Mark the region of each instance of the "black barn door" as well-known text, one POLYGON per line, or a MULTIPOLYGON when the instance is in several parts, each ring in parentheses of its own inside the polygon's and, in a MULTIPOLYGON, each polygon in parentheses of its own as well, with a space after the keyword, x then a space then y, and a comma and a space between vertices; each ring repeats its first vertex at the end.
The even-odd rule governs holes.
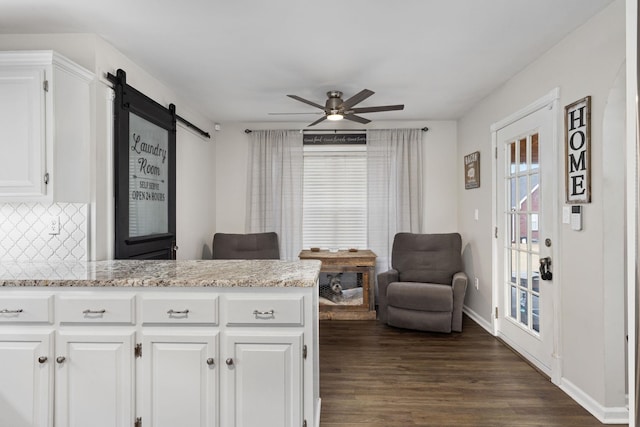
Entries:
POLYGON ((115 259, 175 259, 176 243, 175 207, 176 175, 176 121, 175 106, 164 107, 130 86, 126 82, 126 73, 119 69, 116 76, 108 75, 115 89, 114 112, 115 220, 115 259))

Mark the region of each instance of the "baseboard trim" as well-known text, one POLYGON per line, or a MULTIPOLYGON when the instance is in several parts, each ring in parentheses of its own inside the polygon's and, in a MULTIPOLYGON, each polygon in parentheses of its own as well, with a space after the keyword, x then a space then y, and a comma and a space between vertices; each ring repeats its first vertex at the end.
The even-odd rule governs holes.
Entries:
POLYGON ((492 335, 494 335, 492 323, 488 322, 481 316, 476 312, 467 306, 465 305, 463 308, 463 312, 469 317, 476 323, 492 335))
POLYGON ((569 380, 562 378, 559 387, 563 391, 600 421, 602 424, 629 424, 629 412, 627 407, 605 407, 601 405, 569 380))
POLYGON ((314 427, 320 427, 321 411, 321 398, 319 397, 316 401, 315 416, 314 423, 314 427))

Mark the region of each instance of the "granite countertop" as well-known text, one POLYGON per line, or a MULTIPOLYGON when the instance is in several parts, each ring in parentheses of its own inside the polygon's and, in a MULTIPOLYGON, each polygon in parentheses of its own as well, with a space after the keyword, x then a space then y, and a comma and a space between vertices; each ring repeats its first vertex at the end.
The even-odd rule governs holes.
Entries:
POLYGON ((264 260, 188 260, 168 261, 112 260, 110 261, 76 262, 63 261, 55 262, 0 262, 0 287, 45 287, 50 286, 73 287, 247 287, 315 287, 322 262, 314 260, 294 261, 264 260))

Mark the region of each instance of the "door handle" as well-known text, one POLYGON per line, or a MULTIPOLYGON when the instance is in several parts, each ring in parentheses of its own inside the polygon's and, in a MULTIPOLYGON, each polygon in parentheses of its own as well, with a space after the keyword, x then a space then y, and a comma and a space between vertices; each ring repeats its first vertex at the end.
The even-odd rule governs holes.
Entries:
POLYGON ((549 257, 543 257, 545 258, 540 258, 539 263, 540 261, 540 278, 543 280, 547 281, 552 280, 552 272, 550 271, 551 263, 551 258, 549 257))
POLYGON ((177 255, 177 250, 179 249, 177 245, 175 240, 173 240, 171 244, 170 253, 172 261, 173 260, 175 260, 177 255))

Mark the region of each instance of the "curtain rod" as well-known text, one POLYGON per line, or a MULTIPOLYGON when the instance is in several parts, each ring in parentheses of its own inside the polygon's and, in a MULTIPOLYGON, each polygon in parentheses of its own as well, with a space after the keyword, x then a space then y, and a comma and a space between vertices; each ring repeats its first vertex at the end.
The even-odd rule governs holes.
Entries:
MULTIPOLYGON (((175 116, 177 121, 179 121, 188 127, 198 132, 202 136, 207 138, 211 138, 210 134, 187 120, 176 114, 175 116)), ((107 73, 107 80, 113 84, 114 86, 122 83, 118 77, 111 74, 112 73, 107 73)), ((115 90, 115 86, 111 88, 115 90)))
MULTIPOLYGON (((299 131, 302 133, 309 132, 317 133, 315 132, 331 132, 335 133, 342 132, 340 133, 347 132, 365 132, 369 129, 319 129, 315 130, 307 129, 303 129, 299 131)), ((254 132, 250 129, 246 129, 243 131, 247 134, 254 132)), ((419 130, 423 130, 421 131, 426 132, 430 129, 428 127, 424 127, 419 130)))

